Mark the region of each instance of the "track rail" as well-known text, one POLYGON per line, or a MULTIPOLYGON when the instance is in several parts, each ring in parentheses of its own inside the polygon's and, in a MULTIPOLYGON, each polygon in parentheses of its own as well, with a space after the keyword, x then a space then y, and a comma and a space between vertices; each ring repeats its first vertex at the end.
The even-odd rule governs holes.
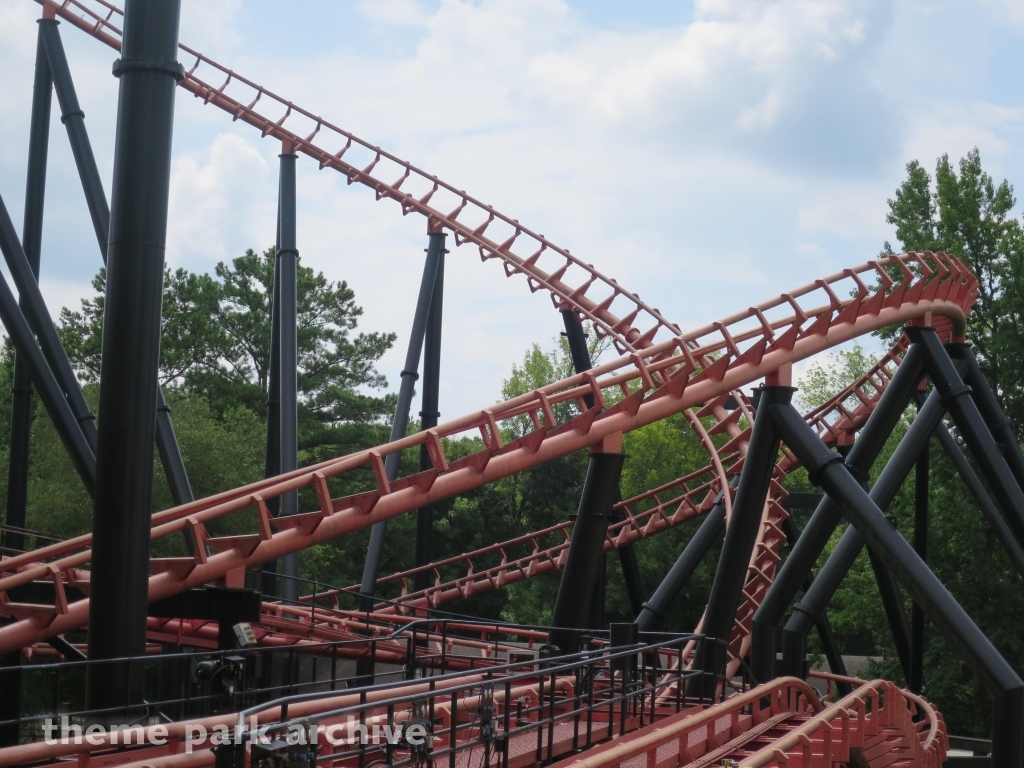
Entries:
MULTIPOLYGON (((389 605, 380 607, 378 613, 409 613, 418 608, 433 607, 563 568, 574 523, 567 521, 472 551, 392 574, 378 580, 378 585, 396 584, 401 592, 389 599, 389 605), (435 583, 422 591, 410 591, 409 586, 419 573, 431 573, 435 583), (441 574, 456 568, 465 569, 464 575, 446 579, 441 574), (527 554, 515 556, 515 551, 530 548, 527 554)), ((709 511, 722 483, 715 466, 711 465, 620 502, 615 508, 625 518, 609 526, 604 548, 609 551, 641 540, 689 521, 709 511)), ((867 372, 828 401, 807 414, 806 419, 828 445, 840 445, 849 441, 870 415, 905 353, 909 342, 905 336, 867 372)), ((721 450, 730 464, 722 474, 730 478, 740 473, 740 447, 749 439, 750 429, 746 427, 721 450)), ((778 466, 776 475, 783 476, 799 466, 791 454, 785 453, 778 466)), ((341 589, 323 591, 318 597, 331 598, 343 592, 358 593, 359 584, 341 589)), ((703 415, 724 402, 726 395, 721 395, 697 413, 703 415)), ((776 483, 773 488, 780 503, 785 497, 786 492, 776 483)), ((781 523, 781 517, 776 510, 771 517, 773 526, 781 523)), ((716 433, 725 431, 720 422, 709 432, 716 433)), ((767 568, 758 568, 758 574, 767 574, 767 568)))
MULTIPOLYGON (((378 200, 389 199, 399 202, 403 214, 418 213, 428 218, 428 231, 452 230, 458 245, 469 243, 477 247, 482 260, 498 259, 508 276, 523 275, 532 291, 546 290, 557 308, 572 308, 581 319, 590 320, 599 336, 610 338, 620 353, 632 352, 679 335, 681 329, 633 293, 548 238, 460 189, 344 129, 183 44, 179 46, 186 73, 179 85, 207 104, 211 104, 297 151, 315 159, 321 169, 331 168, 345 175, 349 184, 358 183, 373 189, 378 200)), ((116 21, 123 16, 123 10, 103 0, 36 0, 48 10, 119 52, 122 32, 116 21)))
MULTIPOLYGON (((884 326, 947 316, 959 335, 978 291, 975 278, 956 258, 930 253, 892 257, 838 273, 744 312, 497 405, 396 441, 153 515, 153 539, 189 530, 207 545, 190 558, 152 559, 149 595, 152 601, 208 582, 468 490, 702 404, 789 364, 884 326), (382 464, 387 454, 425 445, 436 468, 388 483, 382 464), (271 519, 265 500, 307 486, 317 493, 318 509, 288 518, 271 519), (217 539, 206 533, 205 522, 236 513, 247 515, 258 533, 217 539), (443 438, 479 434, 485 449, 448 464, 443 438), (351 471, 366 479, 366 492, 333 500, 328 480, 351 471), (526 415, 535 429, 506 445, 502 442, 500 423, 526 415), (555 419, 553 404, 575 402, 578 413, 560 425, 555 419), (887 267, 903 273, 900 281, 889 279, 887 267), (706 368, 696 362, 698 357, 716 360, 706 368), (586 394, 595 396, 593 409, 583 403, 586 394), (825 304, 811 303, 824 294, 825 304), (865 280, 879 284, 873 291, 865 280)), ((0 629, 0 652, 6 652, 86 624, 89 600, 67 603, 63 583, 87 584, 87 573, 81 570, 91 559, 87 535, 0 562, 0 610, 18 620, 0 629), (59 599, 53 607, 10 603, 5 590, 38 579, 52 579, 59 599)))
POLYGON ((943 723, 931 705, 923 699, 885 680, 875 680, 862 685, 850 694, 818 714, 796 730, 738 762, 740 768, 778 768, 791 765, 817 765, 827 768, 847 764, 851 757, 851 749, 859 749, 873 765, 887 765, 897 760, 923 768, 940 768, 946 757, 948 742, 943 723), (913 722, 916 715, 921 715, 920 722, 913 722))

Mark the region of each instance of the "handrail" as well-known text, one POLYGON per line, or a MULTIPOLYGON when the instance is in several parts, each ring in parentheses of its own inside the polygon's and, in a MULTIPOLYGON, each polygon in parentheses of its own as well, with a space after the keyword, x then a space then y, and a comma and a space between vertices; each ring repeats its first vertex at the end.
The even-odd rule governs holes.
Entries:
MULTIPOLYGON (((657 751, 658 747, 674 739, 681 741, 690 733, 726 716, 732 716, 735 723, 741 709, 751 706, 754 725, 774 714, 786 711, 797 713, 809 709, 819 713, 824 708, 817 694, 805 681, 790 677, 784 677, 761 685, 696 714, 681 714, 655 723, 625 738, 557 763, 556 768, 617 768, 631 759, 644 754, 657 751), (762 706, 764 698, 771 699, 766 712, 762 706)), ((706 743, 712 743, 713 734, 706 739, 706 743)), ((681 746, 680 752, 684 753, 687 749, 681 746)))
MULTIPOLYGON (((820 712, 802 726, 739 762, 739 768, 763 768, 772 764, 788 767, 790 760, 789 751, 798 750, 802 753, 802 766, 811 765, 812 737, 824 731, 826 735, 824 746, 825 767, 847 762, 849 748, 861 746, 864 736, 877 734, 879 729, 885 726, 899 728, 904 736, 911 740, 910 759, 925 761, 913 763, 927 768, 939 768, 946 752, 942 741, 936 742, 939 732, 939 722, 932 708, 918 697, 900 689, 889 681, 877 679, 870 681, 859 681, 861 686, 839 701, 820 712), (930 732, 923 744, 906 708, 900 711, 896 703, 897 699, 904 702, 909 700, 922 707, 929 714, 930 732), (836 728, 832 725, 838 719, 841 723, 843 738, 837 742, 831 735, 836 728), (835 746, 839 746, 839 755, 832 752, 835 746)), ((856 678, 844 678, 848 681, 856 678)))

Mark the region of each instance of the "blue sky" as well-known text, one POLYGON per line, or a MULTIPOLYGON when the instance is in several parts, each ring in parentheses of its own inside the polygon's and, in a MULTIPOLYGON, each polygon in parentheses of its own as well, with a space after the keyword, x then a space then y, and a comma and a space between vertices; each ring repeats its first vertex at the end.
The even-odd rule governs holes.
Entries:
MULTIPOLYGON (((787 289, 872 258, 893 232, 885 222, 886 204, 911 158, 931 167, 944 151, 957 159, 976 145, 990 174, 1023 184, 1021 73, 1024 69, 1024 1, 887 3, 883 0, 637 2, 567 2, 563 0, 308 0, 291 4, 272 0, 184 1, 180 40, 281 94, 459 186, 544 233, 635 291, 685 328, 730 314, 787 289)), ((243 251, 272 244, 278 145, 179 91, 167 261, 203 272, 243 251)), ((363 328, 400 334, 380 368, 397 387, 425 243, 424 224, 306 159, 299 162, 299 248, 304 260, 333 279, 347 279, 365 308, 363 328)), ((449 418, 497 399, 501 381, 533 340, 548 344, 560 328, 549 301, 464 247, 449 255, 441 408, 449 418)), ((54 313, 86 294, 99 261, 70 153, 55 113, 41 283, 54 313)), ((29 0, 0 0, 0 192, 17 223, 21 217, 37 4, 29 0)), ((66 24, 61 28, 104 180, 109 189, 117 90, 109 69, 114 53, 66 24)))

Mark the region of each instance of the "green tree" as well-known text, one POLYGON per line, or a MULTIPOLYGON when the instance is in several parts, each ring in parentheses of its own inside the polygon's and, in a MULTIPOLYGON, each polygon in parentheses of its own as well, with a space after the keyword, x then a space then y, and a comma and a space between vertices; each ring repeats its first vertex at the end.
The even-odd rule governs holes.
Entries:
MULTIPOLYGON (((979 150, 975 148, 954 167, 946 154, 937 160, 934 180, 916 159, 906 165, 907 177, 890 200, 887 221, 895 227, 898 242, 902 251, 945 251, 960 257, 979 280, 979 293, 976 305, 968 317, 968 340, 974 347, 983 369, 997 391, 1008 414, 1018 426, 1024 423, 1024 359, 1019 353, 1022 343, 1021 319, 1024 315, 1024 229, 1012 213, 1016 203, 1012 185, 1005 179, 998 184, 983 170, 979 150)), ((887 242, 883 252, 892 252, 887 242)))
MULTIPOLYGON (((242 405, 264 420, 270 353, 274 255, 272 248, 260 255, 251 250, 227 264, 218 263, 214 276, 193 274, 181 268, 165 273, 160 378, 164 387, 184 394, 201 396, 218 417, 242 405)), ((381 427, 393 413, 394 397, 369 394, 386 387, 386 380, 374 367, 395 340, 395 334, 355 333, 362 312, 348 283, 328 281, 323 274, 299 264, 298 268, 298 366, 300 463, 314 463, 327 457, 346 453, 384 438, 381 427)), ((105 281, 104 270, 92 281, 97 295, 83 301, 80 311, 61 310, 61 337, 80 377, 87 382, 98 382, 105 281)))

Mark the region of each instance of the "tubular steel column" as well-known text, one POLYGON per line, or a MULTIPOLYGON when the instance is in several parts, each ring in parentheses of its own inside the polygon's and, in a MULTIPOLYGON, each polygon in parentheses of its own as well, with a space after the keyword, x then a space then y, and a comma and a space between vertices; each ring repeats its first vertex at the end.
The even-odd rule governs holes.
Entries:
POLYGON ((1002 446, 1005 459, 1019 486, 1024 488, 1024 455, 1008 418, 1003 412, 989 382, 982 371, 972 348, 967 344, 952 343, 945 345, 948 352, 953 359, 965 362, 967 369, 963 377, 972 390, 972 398, 994 437, 1002 446))
MULTIPOLYGON (((770 409, 771 418, 786 443, 817 484, 838 503, 845 515, 935 625, 947 638, 967 665, 993 695, 992 765, 1020 767, 1024 751, 1022 741, 1024 730, 1024 683, 1012 668, 906 541, 885 518, 884 514, 835 454, 831 452, 792 406, 775 406, 770 409)), ((943 398, 948 406, 951 397, 943 398)))
MULTIPOLYGON (((126 0, 121 57, 114 63, 113 74, 120 78, 114 165, 100 384, 100 415, 93 531, 88 654, 91 661, 144 655, 148 593, 148 569, 158 368, 175 84, 184 71, 176 60, 180 1, 126 0)), ((88 707, 119 707, 142 701, 142 665, 115 664, 89 667, 88 707)))
MULTIPOLYGON (((425 334, 424 346, 421 427, 425 431, 437 426, 439 419, 439 385, 443 306, 445 246, 446 233, 438 231, 428 233, 429 242, 428 249, 433 248, 439 252, 433 291, 425 334), (440 240, 435 246, 434 239, 440 240)), ((416 567, 428 564, 433 557, 433 533, 434 511, 433 504, 418 509, 417 519, 415 562, 416 567)), ((431 574, 425 570, 414 577, 414 589, 418 591, 428 588, 432 582, 431 574)), ((420 452, 420 471, 426 471, 433 467, 427 448, 423 445, 420 452)))
MULTIPOLYGON (((576 373, 581 373, 592 368, 592 362, 582 325, 574 310, 570 309, 563 309, 559 311, 563 318, 563 323, 573 365, 576 373)), ((594 408, 594 403, 593 393, 589 393, 583 396, 587 408, 594 408)))
POLYGON ((105 263, 108 240, 110 213, 84 122, 84 113, 79 103, 59 33, 57 20, 44 20, 41 24, 41 33, 44 39, 55 91, 61 107, 61 121, 65 127, 76 163, 100 251, 105 263))
MULTIPOLYGON (((777 645, 777 628, 792 603, 842 517, 839 506, 826 496, 814 512, 785 562, 776 574, 775 579, 754 616, 752 625, 751 664, 755 679, 762 682, 772 679, 777 645)), ((916 345, 911 345, 866 423, 845 461, 848 467, 862 477, 866 476, 907 405, 920 380, 924 365, 924 352, 916 345)))
MULTIPOLYGON (((617 549, 618 555, 632 615, 636 618, 642 613, 645 601, 645 594, 638 560, 635 549, 630 543, 617 549)), ((619 522, 626 518, 621 513, 613 517, 613 522, 619 522)))
MULTIPOLYGON (((830 672, 838 675, 847 676, 845 665, 835 639, 828 617, 824 613, 815 620, 815 626, 818 632, 823 652, 829 665, 830 672)), ((799 532, 791 515, 783 520, 781 527, 791 551, 799 539, 799 532)), ((836 682, 841 696, 847 695, 853 690, 849 683, 836 682)), ((812 574, 808 574, 803 586, 804 593, 810 590, 815 580, 812 574)))
MULTIPOLYGON (((783 639, 784 665, 787 674, 803 675, 806 636, 814 619, 823 616, 828 603, 864 546, 864 540, 854 526, 848 526, 842 537, 786 626, 783 639)), ((869 497, 881 510, 887 509, 926 446, 931 435, 940 423, 944 412, 942 398, 934 391, 927 399, 871 489, 869 497)), ((908 675, 909 637, 905 614, 902 621, 886 612, 904 671, 908 675)), ((774 659, 752 657, 752 663, 769 679, 774 678, 774 659)), ((885 581, 879 580, 880 592, 888 586, 885 581)), ((883 567, 882 574, 891 576, 883 567)))
MULTIPOLYGON (((29 154, 27 171, 22 245, 36 278, 39 272, 52 89, 52 81, 46 56, 41 19, 38 33, 30 126, 29 154)), ((14 367, 6 521, 9 526, 25 527, 31 425, 33 412, 31 374, 21 355, 16 354, 14 367)), ((6 546, 19 550, 24 548, 23 534, 7 531, 6 546)))
POLYGON ((715 505, 686 545, 678 558, 648 601, 644 603, 641 611, 635 621, 641 633, 652 631, 662 621, 681 591, 714 543, 725 529, 725 506, 721 499, 721 492, 715 505))
MULTIPOLYGON (((88 492, 92 495, 95 483, 96 461, 93 450, 86 439, 62 389, 37 344, 31 329, 5 279, 0 274, 0 319, 6 329, 18 355, 22 356, 30 371, 37 392, 75 468, 88 492)), ((9 229, 10 221, 5 208, 0 200, 0 231, 9 229)), ((21 247, 15 236, 11 235, 7 243, 21 247)))
POLYGON ((954 438, 942 424, 935 431, 935 437, 976 501, 983 515, 998 536, 1011 562, 1019 574, 1024 577, 1024 553, 1006 522, 993 501, 980 478, 976 474, 954 438))
POLYGON ((963 382, 953 363, 932 327, 909 327, 906 332, 925 349, 927 369, 934 385, 947 403, 947 407, 976 461, 1019 544, 1024 548, 1024 494, 986 424, 972 395, 972 388, 963 382))
MULTIPOLYGON (((617 549, 624 581, 634 617, 639 616, 644 602, 644 592, 637 555, 633 543, 628 543, 617 549)), ((571 309, 561 309, 561 314, 572 361, 577 374, 592 368, 592 362, 582 325, 575 311, 571 309)), ((583 399, 587 408, 594 408, 594 395, 588 392, 583 399)), ((616 498, 621 502, 621 493, 616 498)))
POLYGON ((751 558, 780 447, 780 439, 771 419, 759 416, 776 404, 788 405, 795 390, 787 386, 767 386, 762 390, 748 448, 737 489, 705 615, 702 633, 711 641, 700 644, 694 667, 705 674, 692 678, 687 692, 692 695, 713 696, 720 675, 725 670, 726 660, 724 643, 729 642, 747 573, 747 565, 751 558))
MULTIPOLYGON (((927 563, 927 546, 929 491, 929 451, 927 447, 919 456, 915 473, 915 509, 913 543, 914 549, 923 562, 927 563)), ((911 633, 910 671, 908 678, 908 687, 913 693, 921 694, 924 689, 923 666, 924 638, 924 614, 920 605, 915 601, 912 606, 911 633)))
MULTIPOLYGON (((62 111, 61 121, 65 126, 83 188, 103 262, 107 260, 110 212, 84 122, 84 113, 80 108, 56 21, 43 19, 40 23, 55 91, 62 111)), ((162 393, 158 388, 156 402, 156 442, 173 502, 177 506, 193 501, 194 497, 174 431, 169 408, 162 393)), ((185 533, 186 541, 191 548, 191 533, 185 533)), ((95 425, 90 427, 95 438, 95 425)), ((89 413, 90 424, 93 416, 89 413)))
MULTIPOLYGON (((296 248, 296 155, 289 144, 280 156, 281 169, 280 196, 280 248, 275 259, 280 266, 280 307, 279 321, 280 339, 279 343, 280 363, 280 473, 285 474, 297 469, 297 272, 298 252, 296 248)), ((299 559, 297 553, 291 553, 281 558, 281 596, 285 601, 297 602, 299 597, 299 559)), ((280 513, 282 517, 296 514, 298 510, 297 489, 281 496, 280 513)))
MULTIPOLYGON (((444 244, 442 238, 431 238, 429 243, 415 311, 405 365, 401 373, 401 382, 390 440, 394 441, 405 436, 414 386, 418 376, 418 369, 435 282, 444 244)), ((387 521, 381 520, 373 525, 360 589, 362 610, 371 610, 387 521)), ((390 481, 396 479, 402 455, 396 452, 388 455, 385 461, 385 472, 390 481)))
MULTIPOLYGON (((265 479, 281 475, 280 425, 280 311, 280 261, 277 256, 280 249, 280 176, 279 173, 279 188, 271 314, 271 339, 268 375, 267 410, 267 429, 265 463, 265 479)), ((277 595, 277 561, 269 561, 263 565, 261 573, 261 592, 266 595, 277 595)), ((271 514, 276 517, 280 511, 280 499, 276 496, 266 501, 271 514)))
POLYGON ((551 622, 553 628, 548 640, 566 653, 575 653, 577 631, 587 627, 593 591, 600 558, 604 556, 604 544, 625 457, 623 453, 602 453, 592 452, 555 605, 551 622))

